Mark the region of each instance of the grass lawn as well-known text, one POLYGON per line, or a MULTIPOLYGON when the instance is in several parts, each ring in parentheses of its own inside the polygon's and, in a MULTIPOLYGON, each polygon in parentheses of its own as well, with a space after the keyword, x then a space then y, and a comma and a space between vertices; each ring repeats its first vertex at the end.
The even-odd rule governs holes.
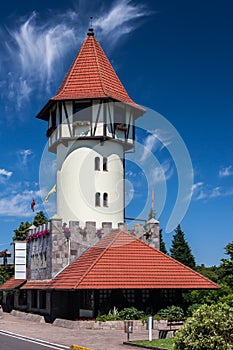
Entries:
POLYGON ((140 345, 143 345, 158 348, 169 349, 173 349, 173 340, 172 338, 170 339, 155 339, 151 341, 146 340, 134 341, 130 342, 132 343, 140 345))

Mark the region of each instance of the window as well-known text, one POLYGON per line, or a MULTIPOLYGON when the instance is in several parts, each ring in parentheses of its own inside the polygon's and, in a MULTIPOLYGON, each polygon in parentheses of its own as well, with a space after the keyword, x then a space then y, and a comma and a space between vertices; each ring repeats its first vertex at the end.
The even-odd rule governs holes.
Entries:
POLYGON ((103 205, 104 207, 108 207, 108 195, 109 194, 105 193, 103 195, 103 205))
POLYGON ((95 170, 98 170, 99 172, 100 168, 100 158, 99 157, 95 157, 95 170))
POLYGON ((100 206, 100 194, 98 191, 95 195, 95 206, 98 207, 100 206))
POLYGON ((107 159, 105 156, 103 159, 103 171, 108 171, 107 164, 107 159))
POLYGON ((76 102, 76 100, 73 105, 73 121, 87 121, 91 122, 92 120, 92 105, 91 101, 76 102))

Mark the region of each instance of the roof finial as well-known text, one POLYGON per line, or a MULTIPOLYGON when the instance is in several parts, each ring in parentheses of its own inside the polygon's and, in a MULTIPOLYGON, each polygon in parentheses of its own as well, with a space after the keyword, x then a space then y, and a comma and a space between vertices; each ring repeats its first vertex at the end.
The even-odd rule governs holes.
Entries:
POLYGON ((93 22, 93 18, 91 15, 90 20, 90 24, 89 29, 87 35, 90 36, 94 36, 94 31, 92 26, 93 22))

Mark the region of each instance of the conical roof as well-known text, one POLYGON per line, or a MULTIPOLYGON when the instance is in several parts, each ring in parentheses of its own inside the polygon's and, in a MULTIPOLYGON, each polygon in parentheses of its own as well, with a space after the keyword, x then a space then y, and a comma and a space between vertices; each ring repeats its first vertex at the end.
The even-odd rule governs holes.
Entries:
POLYGON ((130 288, 135 289, 149 288, 158 289, 215 289, 219 287, 214 283, 193 270, 165 254, 151 247, 134 236, 125 232, 121 231, 119 232, 110 233, 66 268, 51 281, 29 281, 21 288, 26 289, 59 289, 63 290, 82 289, 126 289, 130 288))
POLYGON ((99 43, 94 36, 93 30, 89 29, 87 36, 83 43, 79 52, 63 81, 56 95, 51 99, 53 100, 97 98, 103 98, 110 97, 118 101, 126 103, 141 109, 128 95, 126 91, 105 54, 99 43))
POLYGON ((134 102, 129 96, 100 45, 94 36, 93 30, 91 27, 88 32, 87 36, 82 45, 79 52, 59 88, 55 96, 50 99, 50 100, 37 116, 42 119, 46 119, 44 115, 45 110, 51 105, 53 101, 66 100, 73 100, 110 98, 116 101, 125 103, 137 109, 142 113, 146 111, 143 108, 134 102))

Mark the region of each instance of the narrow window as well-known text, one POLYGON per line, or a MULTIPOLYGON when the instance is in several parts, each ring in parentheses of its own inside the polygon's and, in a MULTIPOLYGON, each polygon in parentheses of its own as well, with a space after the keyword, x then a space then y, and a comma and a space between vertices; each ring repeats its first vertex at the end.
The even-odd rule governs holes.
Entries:
POLYGON ((95 157, 95 170, 98 170, 99 172, 100 168, 100 158, 99 157, 95 157))
POLYGON ((107 159, 105 156, 103 159, 103 171, 108 171, 107 164, 107 159))
POLYGON ((105 193, 103 195, 103 205, 104 207, 108 207, 108 195, 109 194, 105 193))
POLYGON ((100 206, 100 194, 98 191, 95 195, 95 206, 98 207, 100 206))

